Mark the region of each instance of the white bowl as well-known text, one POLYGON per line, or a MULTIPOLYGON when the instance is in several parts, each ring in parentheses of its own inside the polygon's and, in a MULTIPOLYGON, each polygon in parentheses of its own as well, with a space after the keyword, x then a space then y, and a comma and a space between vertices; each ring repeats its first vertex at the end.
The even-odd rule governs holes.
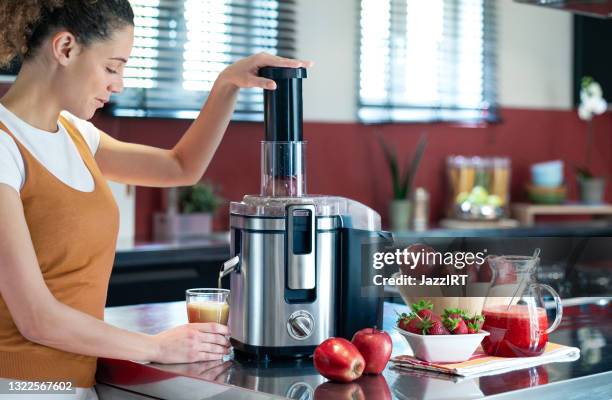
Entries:
POLYGON ((474 334, 452 335, 425 335, 415 334, 396 327, 399 332, 408 342, 414 353, 415 357, 428 362, 462 362, 469 359, 482 341, 484 337, 489 335, 489 332, 481 330, 479 333, 474 334))
POLYGON ((563 181, 563 161, 559 160, 538 163, 531 165, 532 182, 537 186, 552 188, 559 187, 563 181))

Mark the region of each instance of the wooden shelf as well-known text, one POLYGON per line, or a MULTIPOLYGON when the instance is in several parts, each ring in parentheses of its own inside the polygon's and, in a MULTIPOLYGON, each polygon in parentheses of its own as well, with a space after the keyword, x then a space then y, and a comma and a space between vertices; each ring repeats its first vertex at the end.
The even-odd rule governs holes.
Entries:
POLYGON ((511 206, 513 215, 523 226, 533 226, 536 215, 579 215, 606 216, 612 218, 612 205, 608 204, 595 205, 575 204, 551 205, 544 205, 524 203, 516 203, 511 206))
POLYGON ((495 229, 514 228, 519 226, 519 222, 513 219, 504 219, 488 221, 484 220, 471 220, 449 219, 442 219, 439 224, 441 228, 450 229, 495 229))

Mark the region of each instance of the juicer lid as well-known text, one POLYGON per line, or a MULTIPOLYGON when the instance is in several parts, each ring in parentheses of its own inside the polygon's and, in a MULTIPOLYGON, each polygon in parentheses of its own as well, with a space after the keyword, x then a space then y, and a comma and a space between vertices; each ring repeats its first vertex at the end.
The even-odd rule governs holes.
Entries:
POLYGON ((315 206, 315 213, 317 217, 330 217, 337 216, 341 218, 343 227, 367 230, 381 230, 381 221, 380 216, 377 212, 363 204, 351 199, 337 196, 315 195, 311 195, 299 197, 269 197, 253 195, 244 195, 242 202, 230 202, 230 213, 239 215, 255 217, 269 217, 282 218, 286 217, 287 206, 297 204, 307 204, 315 206))

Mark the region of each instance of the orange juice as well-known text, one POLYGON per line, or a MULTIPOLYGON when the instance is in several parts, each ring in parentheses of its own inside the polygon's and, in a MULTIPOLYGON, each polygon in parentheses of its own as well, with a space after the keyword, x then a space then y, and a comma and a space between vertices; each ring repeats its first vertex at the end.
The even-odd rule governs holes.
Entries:
POLYGON ((202 323, 211 322, 216 322, 226 326, 227 324, 229 313, 229 305, 224 302, 203 301, 199 302, 192 302, 187 304, 188 322, 198 322, 202 323))

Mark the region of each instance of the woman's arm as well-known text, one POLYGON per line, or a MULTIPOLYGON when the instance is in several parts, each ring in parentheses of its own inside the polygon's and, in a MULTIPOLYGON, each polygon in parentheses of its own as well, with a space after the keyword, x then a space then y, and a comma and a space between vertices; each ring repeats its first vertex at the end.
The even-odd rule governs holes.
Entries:
POLYGON ((45 283, 39 267, 23 212, 22 203, 16 191, 7 185, 0 183, 0 268, 0 293, 19 331, 26 339, 43 345, 78 354, 113 358, 167 363, 178 362, 187 362, 220 359, 228 350, 229 343, 223 335, 228 333, 227 327, 217 324, 186 324, 156 335, 141 334, 120 329, 61 303, 51 293, 45 283))
POLYGON ((200 113, 172 150, 166 150, 148 146, 121 142, 103 133, 95 157, 100 169, 107 178, 119 182, 144 186, 168 187, 194 184, 201 178, 210 162, 221 140, 230 120, 240 88, 258 87, 268 89, 275 89, 274 81, 257 76, 258 69, 263 66, 298 67, 311 66, 309 62, 282 58, 265 53, 261 53, 238 61, 225 69, 216 80, 207 101, 200 113))

